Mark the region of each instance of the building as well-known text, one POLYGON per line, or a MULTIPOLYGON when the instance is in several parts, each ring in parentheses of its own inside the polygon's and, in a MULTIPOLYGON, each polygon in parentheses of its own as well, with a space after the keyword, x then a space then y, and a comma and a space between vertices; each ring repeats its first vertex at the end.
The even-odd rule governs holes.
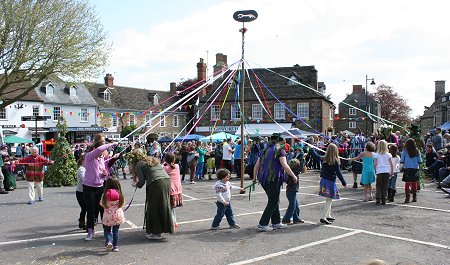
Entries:
POLYGON ((335 118, 335 130, 336 132, 348 130, 354 133, 362 133, 365 135, 370 135, 378 130, 380 125, 379 118, 381 115, 381 105, 369 95, 367 94, 365 89, 363 89, 362 85, 353 85, 353 90, 339 105, 338 115, 335 118), (374 115, 374 116, 369 115, 364 111, 366 111, 374 115))
POLYGON ((435 82, 435 96, 434 101, 429 107, 425 106, 424 114, 420 117, 420 121, 421 133, 424 135, 432 130, 437 127, 443 127, 443 129, 448 131, 450 128, 448 125, 444 126, 450 119, 450 92, 445 92, 445 80, 439 80, 435 82))
POLYGON ((163 136, 174 137, 181 131, 183 136, 186 119, 186 112, 178 109, 169 111, 152 122, 148 122, 153 117, 174 103, 179 97, 171 97, 176 94, 176 87, 175 83, 170 83, 170 91, 160 91, 114 85, 114 77, 110 74, 106 74, 104 83, 85 83, 90 93, 98 105, 99 111, 96 122, 99 127, 104 127, 107 137, 115 139, 126 136, 125 132, 131 131, 144 123, 148 123, 133 135, 133 140, 138 140, 142 142, 149 142, 157 139, 163 136))
MULTIPOLYGON (((245 104, 244 109, 246 123, 245 127, 246 133, 252 136, 263 136, 266 131, 284 131, 275 124, 270 116, 286 130, 293 127, 308 131, 314 130, 325 134, 329 128, 333 128, 335 105, 323 94, 327 88, 323 82, 318 82, 317 71, 314 66, 301 66, 297 64, 291 67, 279 67, 267 69, 259 68, 249 69, 250 79, 246 76, 244 95, 245 104), (252 86, 270 114, 265 112, 254 92, 252 86), (310 125, 312 129, 308 127, 305 123, 310 125), (284 104, 289 110, 284 109, 284 104), (301 118, 304 122, 297 119, 301 118)), ((233 85, 228 93, 228 97, 225 101, 225 93, 221 94, 208 110, 205 109, 211 104, 205 104, 214 92, 228 75, 229 71, 202 92, 198 111, 205 114, 204 118, 197 124, 196 133, 206 135, 211 134, 214 127, 214 133, 223 131, 235 134, 239 129, 241 122, 241 113, 236 91, 238 85, 233 85)), ((214 73, 227 68, 227 56, 219 53, 216 57, 216 63, 214 67, 214 73)), ((201 60, 197 67, 199 75, 206 72, 201 68, 206 66, 201 60)), ((197 79, 204 78, 200 75, 197 79)), ((235 80, 237 84, 237 75, 235 80)))

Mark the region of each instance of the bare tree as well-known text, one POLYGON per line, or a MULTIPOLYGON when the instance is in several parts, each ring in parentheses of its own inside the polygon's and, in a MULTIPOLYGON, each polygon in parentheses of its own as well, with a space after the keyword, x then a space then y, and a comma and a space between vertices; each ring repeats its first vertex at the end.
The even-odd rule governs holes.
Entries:
POLYGON ((110 47, 106 40, 106 35, 100 22, 93 9, 86 0, 1 0, 0 6, 0 109, 20 99, 26 95, 50 75, 54 75, 76 79, 96 76, 106 63, 110 47))

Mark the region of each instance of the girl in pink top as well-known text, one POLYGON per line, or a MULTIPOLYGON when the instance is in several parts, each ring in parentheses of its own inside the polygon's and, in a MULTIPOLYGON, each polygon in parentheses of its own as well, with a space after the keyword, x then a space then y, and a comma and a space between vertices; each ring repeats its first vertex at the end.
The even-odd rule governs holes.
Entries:
POLYGON ((175 163, 175 157, 173 153, 165 153, 164 159, 165 163, 164 164, 164 168, 170 178, 171 187, 170 196, 171 201, 172 215, 174 227, 178 227, 178 224, 176 222, 176 215, 175 208, 183 206, 182 191, 181 181, 180 174, 179 165, 175 163))

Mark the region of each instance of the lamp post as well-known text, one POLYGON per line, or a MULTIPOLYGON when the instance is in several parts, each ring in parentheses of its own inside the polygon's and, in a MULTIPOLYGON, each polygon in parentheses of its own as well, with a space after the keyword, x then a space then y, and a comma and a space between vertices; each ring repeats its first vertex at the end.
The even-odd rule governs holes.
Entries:
POLYGON ((368 121, 370 117, 371 116, 367 113, 371 113, 371 111, 369 107, 368 96, 368 81, 371 81, 370 85, 375 85, 375 83, 374 78, 368 78, 368 75, 365 76, 366 85, 365 89, 366 99, 366 113, 367 111, 366 125, 365 136, 368 137, 368 121))

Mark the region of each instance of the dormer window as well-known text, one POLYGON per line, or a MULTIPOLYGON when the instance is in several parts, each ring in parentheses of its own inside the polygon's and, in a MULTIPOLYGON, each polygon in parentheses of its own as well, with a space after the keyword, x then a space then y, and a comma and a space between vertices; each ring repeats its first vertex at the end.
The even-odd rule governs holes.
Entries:
POLYGON ((75 86, 71 86, 70 89, 70 96, 76 97, 77 95, 77 88, 75 86))
POLYGON ((110 101, 110 99, 111 93, 107 90, 105 90, 103 94, 103 99, 106 101, 110 101))
POLYGON ((46 95, 51 96, 55 95, 54 94, 54 86, 51 84, 50 84, 46 86, 46 95))
POLYGON ((298 80, 295 76, 291 76, 290 79, 289 79, 287 84, 290 85, 297 85, 298 80))
POLYGON ((159 103, 159 97, 156 93, 153 98, 154 105, 158 105, 159 103))

